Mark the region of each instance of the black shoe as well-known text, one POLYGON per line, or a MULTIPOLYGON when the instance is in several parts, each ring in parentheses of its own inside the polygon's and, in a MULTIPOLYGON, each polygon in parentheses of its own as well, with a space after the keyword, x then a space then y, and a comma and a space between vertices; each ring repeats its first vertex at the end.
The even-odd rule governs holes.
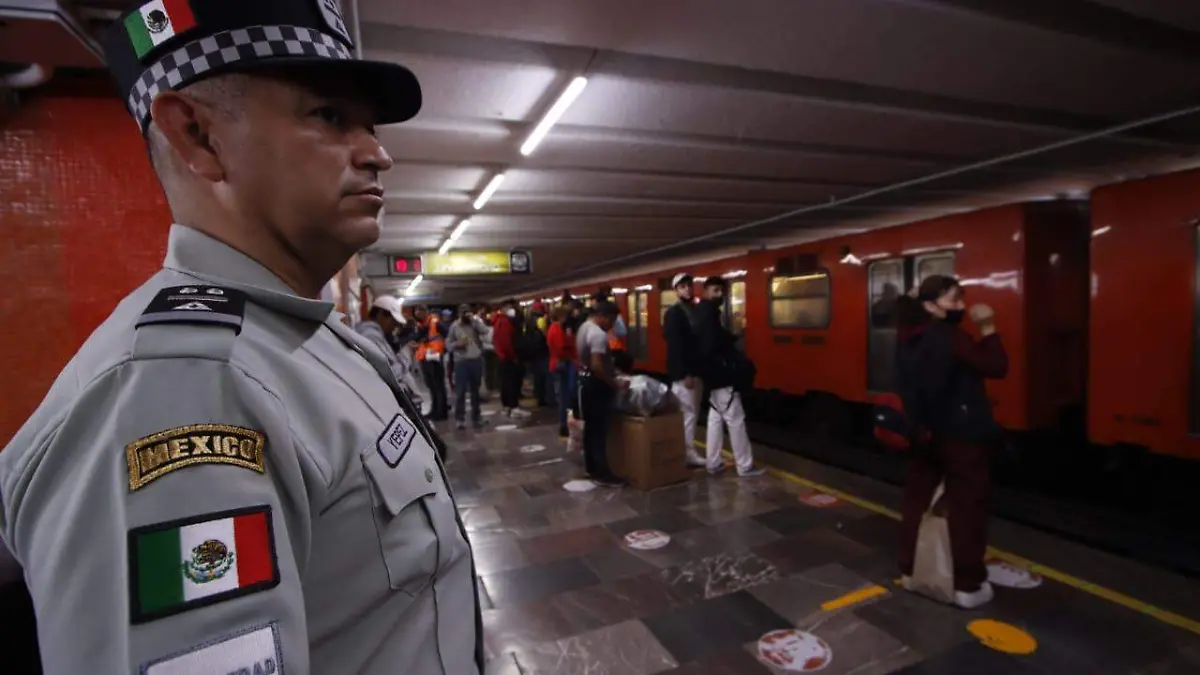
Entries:
POLYGON ((603 487, 618 488, 623 487, 627 485, 626 481, 616 476, 606 476, 608 477, 592 478, 592 481, 598 485, 603 487))

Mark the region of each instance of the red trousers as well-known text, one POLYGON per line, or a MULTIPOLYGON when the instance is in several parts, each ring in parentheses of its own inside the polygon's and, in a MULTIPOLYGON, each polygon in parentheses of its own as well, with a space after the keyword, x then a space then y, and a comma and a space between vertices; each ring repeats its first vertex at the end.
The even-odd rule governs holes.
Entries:
POLYGON ((984 561, 987 544, 988 502, 990 485, 989 470, 990 451, 987 447, 948 441, 935 441, 932 447, 916 451, 910 459, 908 477, 903 501, 899 565, 902 575, 912 575, 915 553, 922 516, 928 508, 939 483, 945 480, 945 503, 948 509, 948 523, 954 567, 954 586, 956 590, 970 592, 977 590, 988 577, 984 561))

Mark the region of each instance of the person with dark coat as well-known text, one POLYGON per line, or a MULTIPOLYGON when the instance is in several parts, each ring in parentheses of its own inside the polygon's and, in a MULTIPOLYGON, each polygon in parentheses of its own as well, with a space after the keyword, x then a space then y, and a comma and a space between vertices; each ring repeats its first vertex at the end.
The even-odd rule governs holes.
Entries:
POLYGON ((699 455, 695 446, 695 434, 704 385, 700 371, 701 364, 697 356, 697 337, 696 333, 697 307, 694 298, 694 279, 689 273, 679 273, 671 282, 679 300, 666 311, 663 321, 663 331, 667 346, 667 368, 673 394, 677 400, 683 417, 686 465, 694 467, 706 466, 706 460, 699 455))
POLYGON ((985 389, 985 379, 1001 379, 1007 375, 1008 358, 995 326, 994 312, 984 304, 971 307, 971 317, 983 338, 977 341, 960 327, 965 311, 964 290, 958 281, 945 275, 925 278, 914 296, 899 298, 896 387, 906 413, 920 440, 913 445, 903 503, 899 564, 906 587, 913 570, 920 523, 940 483, 944 482, 957 604, 967 609, 986 604, 993 596, 984 561, 987 543, 990 451, 1000 439, 1001 430, 993 419, 992 406, 985 389))

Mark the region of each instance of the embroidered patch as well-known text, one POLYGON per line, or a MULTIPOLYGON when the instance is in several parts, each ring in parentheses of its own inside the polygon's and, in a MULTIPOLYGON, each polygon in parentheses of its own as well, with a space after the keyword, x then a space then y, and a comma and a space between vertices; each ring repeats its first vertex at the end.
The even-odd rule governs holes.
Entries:
POLYGON ((389 467, 396 468, 407 453, 418 433, 415 425, 402 414, 397 414, 377 441, 377 450, 389 467))
POLYGON ((279 577, 270 506, 259 506, 197 516, 133 529, 128 534, 131 610, 132 623, 137 624, 276 587, 279 577))
POLYGON ((339 37, 343 39, 349 44, 353 45, 353 41, 350 36, 346 26, 338 0, 316 0, 319 9, 323 20, 327 27, 339 37))
POLYGON ((240 290, 219 287, 198 285, 165 288, 160 290, 137 321, 137 327, 161 323, 198 323, 227 325, 239 332, 242 325, 246 299, 246 295, 240 290))
POLYGON ((184 651, 142 665, 139 670, 140 675, 194 675, 198 673, 215 673, 237 675, 283 675, 283 665, 278 623, 272 622, 265 625, 250 628, 194 646, 184 651))
POLYGON ((200 464, 229 464, 261 473, 265 472, 264 453, 265 437, 261 432, 247 428, 220 424, 199 424, 165 430, 130 443, 126 448, 130 492, 135 491, 165 475, 183 468, 200 464))

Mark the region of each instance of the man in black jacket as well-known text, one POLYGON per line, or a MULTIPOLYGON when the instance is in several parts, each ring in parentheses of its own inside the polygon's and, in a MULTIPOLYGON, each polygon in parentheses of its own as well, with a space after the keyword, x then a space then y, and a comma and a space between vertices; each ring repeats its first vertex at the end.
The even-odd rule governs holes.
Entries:
POLYGON ((705 385, 709 388, 706 434, 707 457, 706 464, 710 474, 718 474, 726 468, 720 453, 723 446, 724 428, 728 424, 730 441, 739 478, 763 475, 764 469, 754 466, 751 445, 746 426, 745 414, 740 393, 736 390, 732 364, 736 356, 736 338, 723 323, 726 283, 722 277, 710 277, 704 281, 705 298, 696 306, 696 357, 705 385))
POLYGON ((684 427, 684 439, 687 465, 694 467, 705 466, 706 462, 695 450, 695 432, 703 386, 700 369, 701 363, 698 357, 697 310, 694 300, 694 279, 689 273, 680 273, 673 278, 672 285, 678 296, 678 301, 667 310, 663 322, 664 337, 667 343, 667 367, 673 393, 678 401, 683 415, 684 427))

